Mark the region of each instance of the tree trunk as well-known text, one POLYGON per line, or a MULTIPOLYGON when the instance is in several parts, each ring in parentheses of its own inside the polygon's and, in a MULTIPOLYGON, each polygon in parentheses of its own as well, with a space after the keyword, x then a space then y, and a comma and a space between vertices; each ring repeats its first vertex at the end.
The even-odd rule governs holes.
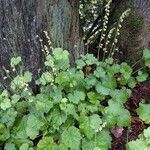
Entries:
MULTIPOLYGON (((135 64, 136 62, 142 58, 144 48, 150 48, 150 0, 127 0, 120 3, 120 6, 118 6, 118 9, 124 9, 131 8, 131 12, 128 18, 125 19, 121 33, 121 37, 119 41, 121 43, 119 43, 121 47, 119 48, 123 51, 122 55, 122 59, 123 61, 126 60, 131 64, 135 64)), ((142 66, 144 66, 143 65, 142 61, 141 64, 134 66, 138 68, 142 66)))
POLYGON ((0 74, 2 78, 4 71, 2 70, 2 66, 8 68, 9 64, 9 60, 13 53, 16 53, 22 57, 25 68, 31 70, 36 75, 38 70, 42 65, 42 55, 40 43, 37 34, 43 39, 43 43, 46 44, 46 39, 47 40, 43 34, 43 31, 47 31, 51 40, 53 47, 62 47, 66 49, 70 52, 70 58, 72 66, 75 62, 79 55, 83 53, 83 47, 82 38, 80 33, 79 22, 79 0, 19 0, 0 0, 0 74))
POLYGON ((142 48, 150 48, 150 0, 136 0, 135 5, 136 8, 139 14, 142 15, 143 19, 143 25, 144 23, 143 28, 141 34, 139 38, 140 38, 141 42, 140 44, 142 48))

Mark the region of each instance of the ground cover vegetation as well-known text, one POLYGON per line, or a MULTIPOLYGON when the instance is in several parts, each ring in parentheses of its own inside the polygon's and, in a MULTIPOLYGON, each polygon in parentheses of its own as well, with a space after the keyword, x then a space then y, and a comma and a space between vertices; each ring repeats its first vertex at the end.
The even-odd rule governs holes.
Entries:
MULTIPOLYGON (((87 54, 76 61, 76 67, 74 68, 69 66, 69 54, 67 51, 60 48, 53 49, 52 55, 48 54, 47 53, 45 63, 46 71, 42 73, 36 83, 40 87, 40 91, 37 95, 33 92, 29 85, 32 80, 32 74, 28 71, 21 71, 17 72, 17 66, 21 65, 21 57, 13 57, 11 60, 11 66, 13 71, 18 73, 12 80, 10 72, 6 70, 6 78, 11 78, 10 90, 4 89, 0 96, 0 134, 0 140, 5 143, 5 149, 8 150, 22 149, 20 150, 33 149, 45 150, 58 149, 81 149, 86 150, 107 149, 111 148, 112 137, 110 135, 110 129, 113 127, 119 127, 121 130, 123 127, 130 128, 131 124, 131 116, 129 111, 125 109, 124 105, 131 95, 131 89, 139 82, 145 81, 148 77, 148 74, 139 71, 137 76, 132 76, 133 70, 127 63, 115 64, 112 57, 109 58, 104 61, 99 61, 91 54, 87 54), (93 71, 93 65, 95 66, 93 71)), ((149 148, 150 128, 148 128, 141 134, 138 140, 129 142, 127 145, 127 149, 131 149, 136 146, 143 148, 143 144, 147 149, 149 148)), ((143 99, 136 111, 140 118, 146 124, 150 124, 150 104, 145 103, 143 99)), ((150 65, 150 50, 144 50, 145 65, 149 67, 150 65)), ((117 130, 115 134, 120 134, 117 130)))
MULTIPOLYGON (((129 15, 130 9, 125 10, 120 16, 117 23, 112 28, 108 29, 108 23, 111 1, 107 2, 104 10, 105 14, 100 31, 100 37, 98 41, 97 53, 93 55, 88 53, 82 56, 77 60, 74 67, 70 66, 69 53, 68 51, 61 48, 56 48, 50 47, 52 53, 50 53, 48 47, 44 46, 43 52, 45 57, 44 63, 45 67, 44 71, 39 71, 39 76, 34 83, 38 86, 38 91, 34 91, 32 88, 33 80, 33 74, 29 71, 24 69, 21 56, 16 55, 10 59, 11 71, 4 68, 5 74, 4 80, 9 82, 8 88, 1 84, 2 89, 0 96, 0 141, 2 149, 9 150, 76 150, 99 150, 118 149, 118 141, 124 144, 122 148, 129 150, 137 149, 138 150, 146 150, 150 149, 150 106, 148 93, 138 97, 137 92, 149 91, 149 85, 141 87, 141 85, 149 79, 149 74, 145 72, 150 66, 150 49, 144 49, 142 59, 144 61, 145 67, 134 71, 133 66, 128 65, 126 62, 118 63, 114 56, 119 51, 117 47, 118 39, 124 18, 129 15), (137 126, 139 127, 137 131, 137 126)), ((85 41, 93 41, 95 36, 90 36, 90 40, 85 37, 85 41)), ((45 32, 48 40, 50 40, 48 37, 47 32, 45 32)), ((95 33, 99 35, 99 32, 93 32, 95 33)))

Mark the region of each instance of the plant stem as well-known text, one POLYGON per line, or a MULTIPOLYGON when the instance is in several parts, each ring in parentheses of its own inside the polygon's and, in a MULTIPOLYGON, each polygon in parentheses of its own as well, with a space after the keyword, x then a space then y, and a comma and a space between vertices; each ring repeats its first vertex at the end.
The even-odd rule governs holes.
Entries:
POLYGON ((141 58, 132 65, 132 68, 138 64, 142 59, 143 61, 143 57, 141 58))
POLYGON ((140 68, 133 72, 131 75, 133 75, 142 69, 144 69, 146 67, 144 66, 140 68))

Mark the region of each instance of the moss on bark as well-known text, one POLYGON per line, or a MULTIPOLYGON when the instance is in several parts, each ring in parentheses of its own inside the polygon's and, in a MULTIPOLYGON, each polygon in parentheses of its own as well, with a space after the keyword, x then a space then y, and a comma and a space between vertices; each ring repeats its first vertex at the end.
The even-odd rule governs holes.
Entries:
POLYGON ((145 27, 144 17, 140 10, 138 10, 134 0, 128 0, 124 1, 121 1, 121 3, 119 5, 115 4, 116 9, 112 17, 113 22, 117 22, 117 20, 124 11, 130 8, 131 10, 130 15, 126 18, 125 18, 120 32, 119 43, 119 48, 121 51, 121 53, 119 55, 119 59, 122 61, 126 61, 131 64, 133 64, 141 58, 142 56, 143 47, 141 37, 143 35, 142 33, 145 27))

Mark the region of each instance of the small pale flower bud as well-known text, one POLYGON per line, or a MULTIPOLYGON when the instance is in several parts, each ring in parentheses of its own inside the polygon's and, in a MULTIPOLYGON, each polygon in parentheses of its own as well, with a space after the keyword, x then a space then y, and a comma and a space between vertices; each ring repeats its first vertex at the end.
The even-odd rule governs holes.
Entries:
POLYGON ((5 80, 8 78, 5 76, 2 78, 5 80))

